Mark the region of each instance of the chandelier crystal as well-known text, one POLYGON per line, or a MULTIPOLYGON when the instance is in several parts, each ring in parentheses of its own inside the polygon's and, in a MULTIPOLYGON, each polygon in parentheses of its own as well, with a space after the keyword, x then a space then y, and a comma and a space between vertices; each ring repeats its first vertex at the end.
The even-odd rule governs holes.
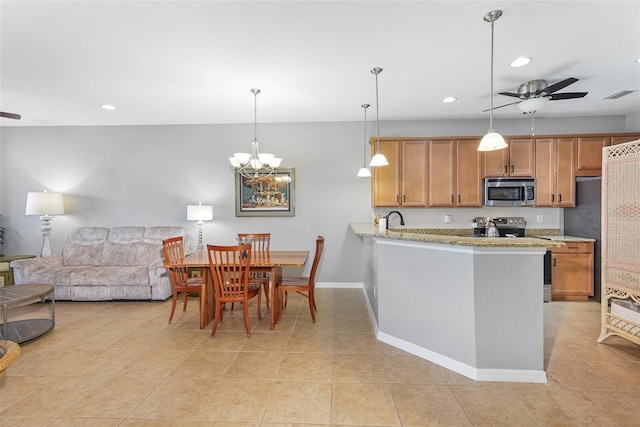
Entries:
POLYGON ((260 89, 254 88, 250 90, 254 95, 254 138, 251 142, 251 153, 235 153, 228 159, 236 172, 247 178, 256 178, 262 176, 268 176, 274 173, 282 161, 282 159, 277 157, 273 154, 260 152, 260 143, 257 138, 257 95, 261 92, 260 89))

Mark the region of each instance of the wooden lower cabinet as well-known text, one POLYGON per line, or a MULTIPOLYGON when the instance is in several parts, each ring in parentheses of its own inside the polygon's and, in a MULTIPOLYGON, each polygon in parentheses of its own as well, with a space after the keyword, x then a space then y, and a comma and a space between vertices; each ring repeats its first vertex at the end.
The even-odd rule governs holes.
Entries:
POLYGON ((566 242, 566 246, 552 249, 552 300, 561 301, 586 301, 588 297, 594 295, 594 242, 566 242))

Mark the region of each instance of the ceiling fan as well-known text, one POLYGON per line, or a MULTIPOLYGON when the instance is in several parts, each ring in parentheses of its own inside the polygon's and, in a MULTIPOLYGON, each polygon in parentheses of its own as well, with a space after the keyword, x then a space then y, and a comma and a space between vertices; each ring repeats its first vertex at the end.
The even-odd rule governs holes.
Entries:
POLYGON ((0 117, 14 119, 19 120, 21 119, 21 115, 13 113, 3 112, 0 111, 0 117))
MULTIPOLYGON (((568 78, 549 86, 545 80, 534 80, 528 81, 520 85, 516 93, 508 92, 499 92, 503 95, 518 98, 521 100, 503 105, 493 108, 496 109, 511 105, 517 104, 520 109, 523 113, 534 113, 544 107, 548 101, 562 100, 580 98, 586 96, 589 92, 573 92, 555 93, 558 91, 580 80, 576 78, 568 78)), ((484 110, 485 112, 490 110, 484 110)))

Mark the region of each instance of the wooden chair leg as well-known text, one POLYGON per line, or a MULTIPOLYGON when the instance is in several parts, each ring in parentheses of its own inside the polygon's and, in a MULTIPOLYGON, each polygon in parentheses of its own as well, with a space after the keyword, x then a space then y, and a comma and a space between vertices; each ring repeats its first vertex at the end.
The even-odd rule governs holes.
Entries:
POLYGON ((212 329, 211 336, 209 337, 213 338, 215 335, 218 325, 221 320, 221 312, 222 307, 220 304, 216 303, 216 314, 217 314, 214 319, 214 323, 212 329))
POLYGON ((247 333, 247 337, 250 338, 251 336, 250 322, 249 317, 249 313, 248 304, 243 304, 243 308, 245 324, 246 329, 247 333))
POLYGON ((177 292, 174 291, 172 301, 172 307, 169 320, 168 323, 171 325, 174 314, 178 297, 179 297, 177 292))
POLYGON ((184 292, 184 297, 183 312, 186 312, 187 308, 188 300, 190 294, 188 293, 190 292, 184 292))

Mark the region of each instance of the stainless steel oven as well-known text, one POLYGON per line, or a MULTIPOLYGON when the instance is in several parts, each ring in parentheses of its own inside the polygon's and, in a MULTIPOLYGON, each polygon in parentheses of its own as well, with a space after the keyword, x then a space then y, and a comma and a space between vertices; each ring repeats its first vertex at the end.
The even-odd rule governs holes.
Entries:
POLYGON ((531 206, 535 206, 536 200, 536 178, 510 178, 484 178, 484 206, 510 206, 514 207, 531 206))

